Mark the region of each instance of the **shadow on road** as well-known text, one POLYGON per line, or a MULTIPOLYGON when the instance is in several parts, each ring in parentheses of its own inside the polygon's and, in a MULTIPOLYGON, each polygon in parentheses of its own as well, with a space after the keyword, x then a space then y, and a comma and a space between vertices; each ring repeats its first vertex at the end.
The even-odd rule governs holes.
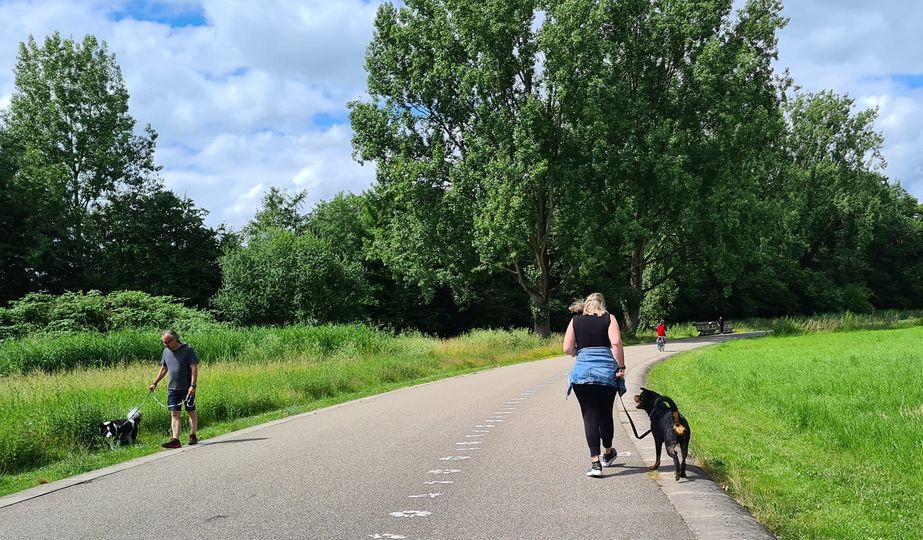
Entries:
POLYGON ((211 445, 232 443, 236 443, 257 441, 268 440, 268 438, 244 438, 240 439, 233 439, 229 440, 217 441, 212 442, 204 441, 200 444, 205 445, 211 445))

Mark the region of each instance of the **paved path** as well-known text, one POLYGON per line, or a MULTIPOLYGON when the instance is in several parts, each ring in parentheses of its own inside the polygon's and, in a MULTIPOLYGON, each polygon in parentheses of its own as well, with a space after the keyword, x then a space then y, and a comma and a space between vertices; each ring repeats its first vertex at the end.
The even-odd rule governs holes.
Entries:
MULTIPOLYGON (((655 480, 644 467, 652 449, 635 445, 629 429, 615 430, 619 461, 600 480, 583 476, 589 462, 576 399, 563 400, 570 358, 557 358, 494 369, 376 396, 228 434, 191 447, 161 453, 0 499, 0 538, 162 538, 170 536, 212 538, 311 538, 334 539, 402 538, 453 539, 594 538, 770 538, 765 530, 692 465, 688 481, 673 482, 670 463, 655 480)), ((663 354, 650 345, 627 347, 629 393, 635 393, 648 364, 668 354, 727 338, 703 338, 671 342, 663 354)), ((207 408, 207 394, 201 394, 201 405, 207 408)), ((642 412, 635 421, 648 425, 642 412)))

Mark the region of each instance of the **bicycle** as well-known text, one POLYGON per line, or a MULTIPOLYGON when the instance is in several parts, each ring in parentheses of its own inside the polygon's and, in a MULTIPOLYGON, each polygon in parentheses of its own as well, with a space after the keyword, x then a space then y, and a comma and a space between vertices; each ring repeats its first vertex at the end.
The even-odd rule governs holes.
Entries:
POLYGON ((657 336, 656 341, 657 348, 659 352, 663 352, 665 349, 666 337, 664 336, 657 336))

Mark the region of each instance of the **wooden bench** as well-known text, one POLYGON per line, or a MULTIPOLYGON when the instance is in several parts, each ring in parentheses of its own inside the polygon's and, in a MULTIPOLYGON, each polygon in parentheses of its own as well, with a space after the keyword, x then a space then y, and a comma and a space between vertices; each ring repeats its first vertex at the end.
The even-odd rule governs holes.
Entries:
POLYGON ((718 323, 715 321, 705 321, 703 322, 695 322, 693 323, 700 336, 709 335, 718 333, 719 329, 718 323))
POLYGON ((726 334, 733 332, 733 326, 731 322, 726 320, 724 323, 723 333, 721 330, 718 321, 711 321, 695 322, 693 323, 700 336, 722 333, 726 334))

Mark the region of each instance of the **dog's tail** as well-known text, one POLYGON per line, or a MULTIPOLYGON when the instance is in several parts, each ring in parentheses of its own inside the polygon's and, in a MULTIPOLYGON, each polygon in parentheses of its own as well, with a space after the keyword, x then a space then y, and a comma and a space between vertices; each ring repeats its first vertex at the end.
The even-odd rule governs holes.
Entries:
POLYGON ((664 396, 658 398, 671 410, 674 425, 673 428, 676 435, 683 436, 686 432, 686 428, 681 424, 679 411, 677 406, 671 398, 664 396))

